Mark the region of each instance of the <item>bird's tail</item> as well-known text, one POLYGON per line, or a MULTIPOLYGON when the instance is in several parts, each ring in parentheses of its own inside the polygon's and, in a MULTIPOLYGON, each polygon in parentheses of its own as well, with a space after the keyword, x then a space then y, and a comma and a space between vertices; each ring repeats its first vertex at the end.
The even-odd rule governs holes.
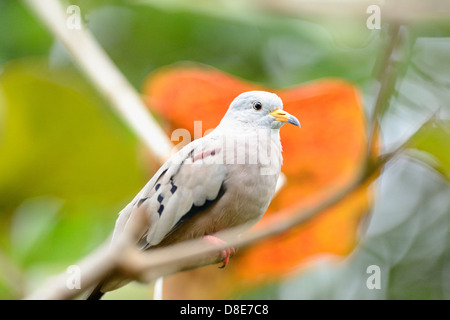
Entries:
POLYGON ((163 300, 163 277, 160 277, 156 279, 154 286, 153 296, 153 300, 163 300))
POLYGON ((103 282, 101 282, 86 296, 86 300, 100 300, 105 293, 101 291, 101 287, 103 286, 103 282))

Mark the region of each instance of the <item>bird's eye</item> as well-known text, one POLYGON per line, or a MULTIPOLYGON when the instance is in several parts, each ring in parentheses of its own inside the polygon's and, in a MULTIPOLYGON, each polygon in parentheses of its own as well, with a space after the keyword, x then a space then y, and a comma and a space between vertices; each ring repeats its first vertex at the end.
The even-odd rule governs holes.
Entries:
POLYGON ((262 109, 262 105, 261 102, 257 101, 253 103, 253 110, 254 108, 257 112, 258 111, 262 109))

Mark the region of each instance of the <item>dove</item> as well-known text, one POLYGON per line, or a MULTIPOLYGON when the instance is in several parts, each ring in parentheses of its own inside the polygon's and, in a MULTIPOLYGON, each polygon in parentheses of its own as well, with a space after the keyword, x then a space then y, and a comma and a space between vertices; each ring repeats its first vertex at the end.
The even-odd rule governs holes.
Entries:
MULTIPOLYGON (((124 231, 127 224, 133 217, 133 208, 145 208, 148 224, 138 243, 142 250, 148 250, 196 238, 201 238, 209 242, 223 244, 223 240, 213 235, 222 230, 240 225, 246 229, 257 223, 265 213, 274 195, 282 164, 282 148, 279 129, 286 123, 301 127, 297 118, 283 110, 282 100, 274 93, 262 91, 249 91, 239 95, 233 100, 218 126, 207 135, 186 145, 167 160, 129 204, 119 213, 112 236, 111 245, 113 245, 124 231)), ((87 299, 99 299, 104 292, 116 289, 127 282, 110 280, 98 285, 87 299)), ((222 267, 226 266, 235 249, 231 248, 222 252, 222 267)))

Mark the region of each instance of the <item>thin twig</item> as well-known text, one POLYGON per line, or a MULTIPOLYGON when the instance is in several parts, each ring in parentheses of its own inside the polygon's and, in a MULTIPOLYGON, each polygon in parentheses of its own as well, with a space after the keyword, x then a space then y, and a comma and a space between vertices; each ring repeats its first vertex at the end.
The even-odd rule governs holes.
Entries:
POLYGON ((375 146, 379 138, 380 128, 379 119, 388 105, 394 91, 398 73, 398 66, 400 62, 398 55, 399 48, 402 46, 404 37, 403 37, 405 30, 399 25, 396 24, 390 27, 390 39, 385 53, 381 61, 379 68, 379 73, 378 78, 379 82, 379 86, 368 129, 367 146, 367 153, 366 160, 369 162, 373 160, 374 156, 375 146))

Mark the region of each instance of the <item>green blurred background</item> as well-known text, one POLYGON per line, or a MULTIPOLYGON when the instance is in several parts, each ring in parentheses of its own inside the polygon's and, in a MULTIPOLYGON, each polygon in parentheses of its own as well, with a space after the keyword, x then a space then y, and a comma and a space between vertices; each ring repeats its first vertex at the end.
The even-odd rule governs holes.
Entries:
MULTIPOLYGON (((146 152, 132 132, 110 108, 79 70, 60 42, 56 40, 19 0, 0 0, 0 144, 0 299, 17 299, 39 286, 48 276, 60 272, 93 250, 108 237, 118 213, 142 187, 151 175, 153 167, 146 152)), ((450 299, 450 138, 450 23, 442 20, 412 23, 408 28, 408 39, 394 97, 381 120, 383 148, 390 150, 413 134, 433 113, 440 121, 416 139, 415 150, 388 164, 382 174, 376 189, 375 205, 362 231, 362 243, 344 262, 319 261, 299 276, 246 292, 234 298, 317 299, 450 299), (369 290, 366 285, 367 265, 381 266, 382 289, 369 290)), ((355 84, 362 90, 367 114, 371 113, 376 91, 377 70, 388 40, 386 24, 379 31, 366 28, 364 13, 360 19, 289 17, 254 6, 224 5, 224 1, 118 1, 82 0, 69 2, 80 7, 84 23, 134 87, 139 91, 146 76, 157 68, 181 61, 194 61, 210 65, 242 78, 274 87, 285 87, 325 77, 340 77, 355 84)), ((130 285, 106 297, 112 298, 152 298, 151 286, 130 285)))

